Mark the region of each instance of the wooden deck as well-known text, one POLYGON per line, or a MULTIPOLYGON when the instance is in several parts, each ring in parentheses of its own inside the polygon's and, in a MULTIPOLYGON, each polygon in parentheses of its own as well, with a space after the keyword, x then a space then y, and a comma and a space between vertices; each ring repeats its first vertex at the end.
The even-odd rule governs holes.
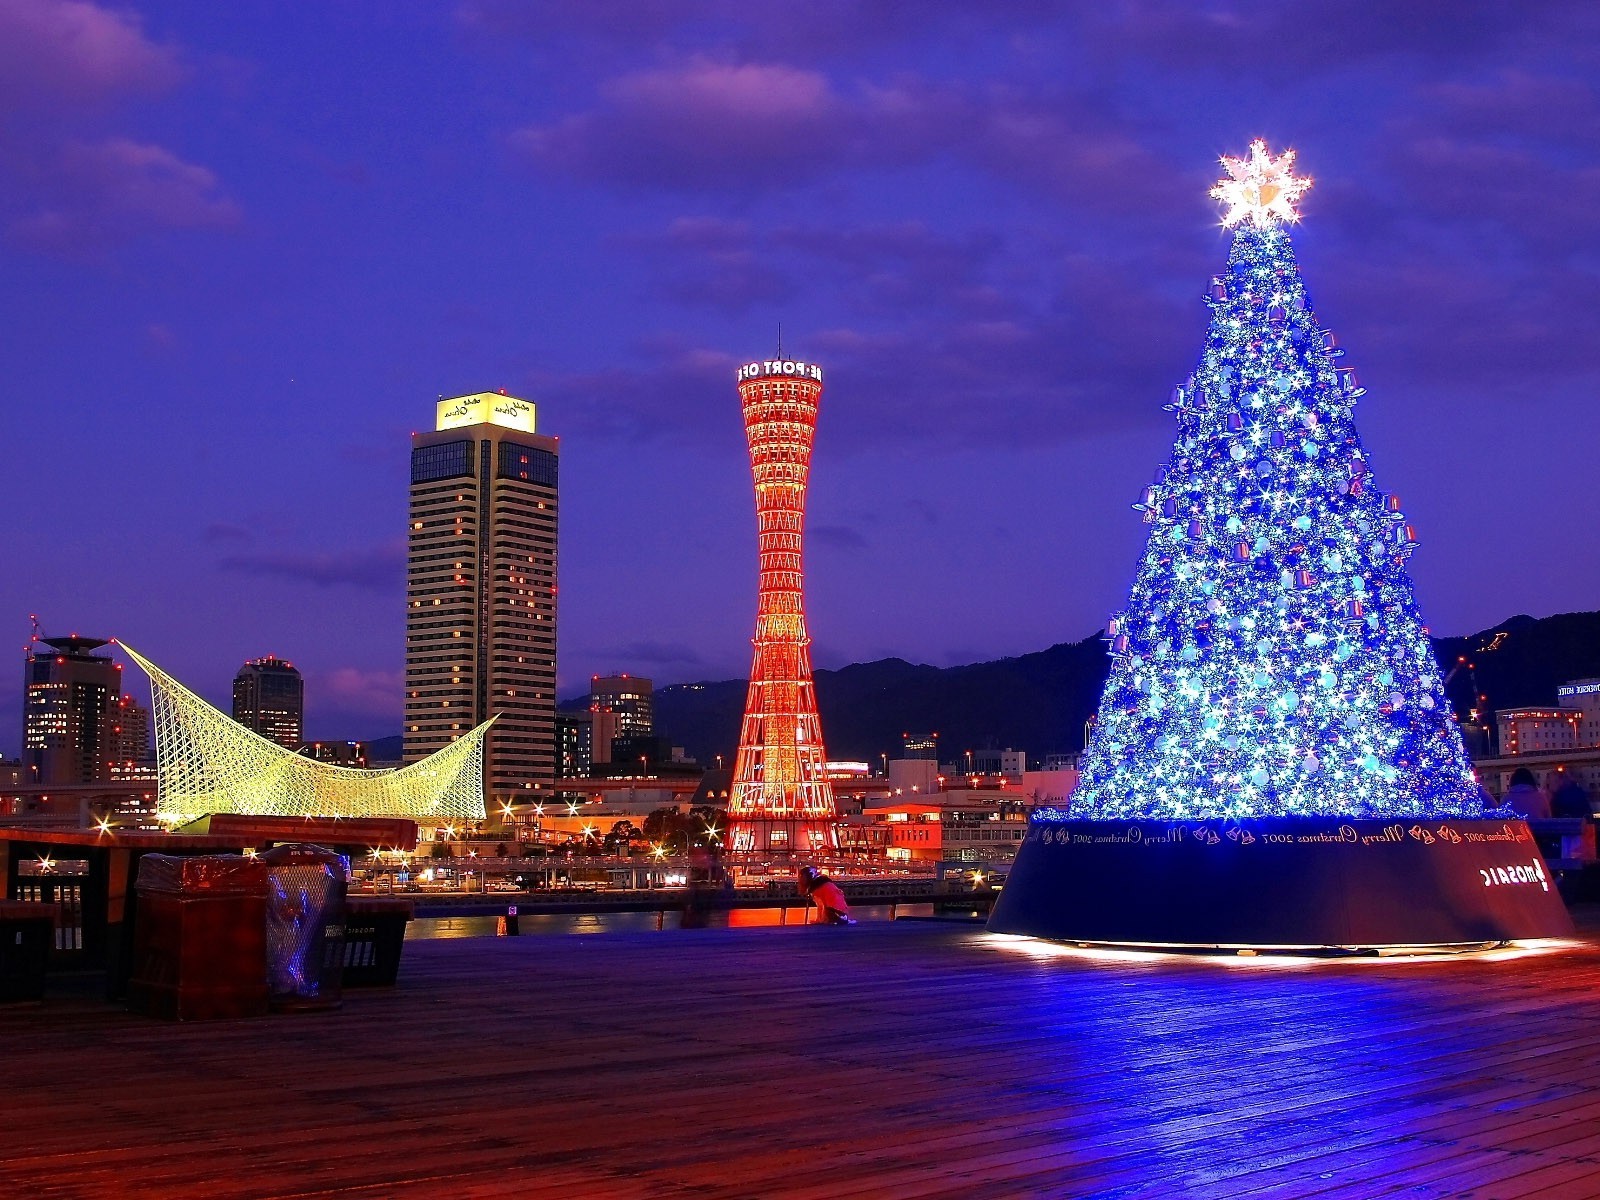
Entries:
POLYGON ((180 1026, 129 1016, 86 997, 0 1011, 6 1080, 0 1103, 0 1196, 46 1200, 98 1197, 648 1198, 1087 1197, 1586 1197, 1600 1195, 1600 937, 1558 954, 1429 962, 1349 962, 1294 966, 1038 954, 963 925, 906 921, 848 928, 780 927, 408 943, 398 989, 350 996, 342 1013, 180 1026))

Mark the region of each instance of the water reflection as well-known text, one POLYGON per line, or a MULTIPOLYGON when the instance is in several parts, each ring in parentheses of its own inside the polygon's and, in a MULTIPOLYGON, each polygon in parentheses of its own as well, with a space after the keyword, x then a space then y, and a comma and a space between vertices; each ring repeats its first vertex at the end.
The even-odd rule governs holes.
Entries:
MULTIPOLYGON (((520 935, 585 934, 617 932, 676 931, 683 925, 681 911, 583 914, 523 914, 518 917, 520 935)), ((504 917, 499 915, 417 918, 407 927, 407 940, 495 936, 504 932, 504 917)), ((701 928, 732 928, 806 924, 807 910, 800 907, 784 908, 748 908, 706 913, 701 928)), ((889 920, 898 917, 932 916, 932 904, 906 904, 902 905, 852 906, 852 913, 861 921, 889 920)))

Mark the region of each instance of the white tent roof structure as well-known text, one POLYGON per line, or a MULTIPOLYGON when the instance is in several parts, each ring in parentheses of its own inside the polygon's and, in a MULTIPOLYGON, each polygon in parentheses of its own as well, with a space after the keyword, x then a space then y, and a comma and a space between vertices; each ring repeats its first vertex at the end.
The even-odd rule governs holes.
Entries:
POLYGON ((118 644, 151 680, 157 760, 158 816, 165 822, 180 823, 213 813, 283 816, 354 817, 403 817, 421 821, 484 818, 483 741, 492 720, 476 727, 449 746, 417 762, 398 769, 363 770, 317 762, 257 735, 198 696, 124 643, 118 644))

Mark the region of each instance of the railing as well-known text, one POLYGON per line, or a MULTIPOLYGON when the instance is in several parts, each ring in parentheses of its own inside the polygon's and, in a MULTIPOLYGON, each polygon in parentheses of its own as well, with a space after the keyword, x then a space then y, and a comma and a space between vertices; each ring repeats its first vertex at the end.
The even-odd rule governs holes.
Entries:
POLYGON ((83 878, 66 876, 30 875, 17 877, 12 886, 13 899, 51 904, 57 910, 52 948, 55 957, 70 960, 80 957, 84 950, 84 911, 83 878))

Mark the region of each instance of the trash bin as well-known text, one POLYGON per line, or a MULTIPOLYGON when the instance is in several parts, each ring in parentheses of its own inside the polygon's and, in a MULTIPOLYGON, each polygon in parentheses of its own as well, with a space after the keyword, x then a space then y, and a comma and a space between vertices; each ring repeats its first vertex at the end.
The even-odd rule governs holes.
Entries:
POLYGON ((135 886, 137 900, 133 968, 128 985, 128 1007, 147 1015, 183 1020, 259 1016, 267 1011, 265 932, 266 870, 260 862, 239 855, 172 856, 146 853, 140 860, 135 886))
POLYGON ((348 859, 335 852, 316 845, 292 844, 277 847, 260 855, 269 875, 266 932, 270 1005, 276 1010, 334 1009, 341 1004, 341 974, 343 970, 348 859))
POLYGON ((345 929, 343 987, 390 986, 395 984, 404 944, 407 924, 413 919, 414 905, 410 899, 396 897, 351 897, 348 902, 345 929))
POLYGON ((45 978, 55 926, 56 908, 51 903, 22 901, 0 901, 0 1003, 37 1002, 43 999, 45 978))

